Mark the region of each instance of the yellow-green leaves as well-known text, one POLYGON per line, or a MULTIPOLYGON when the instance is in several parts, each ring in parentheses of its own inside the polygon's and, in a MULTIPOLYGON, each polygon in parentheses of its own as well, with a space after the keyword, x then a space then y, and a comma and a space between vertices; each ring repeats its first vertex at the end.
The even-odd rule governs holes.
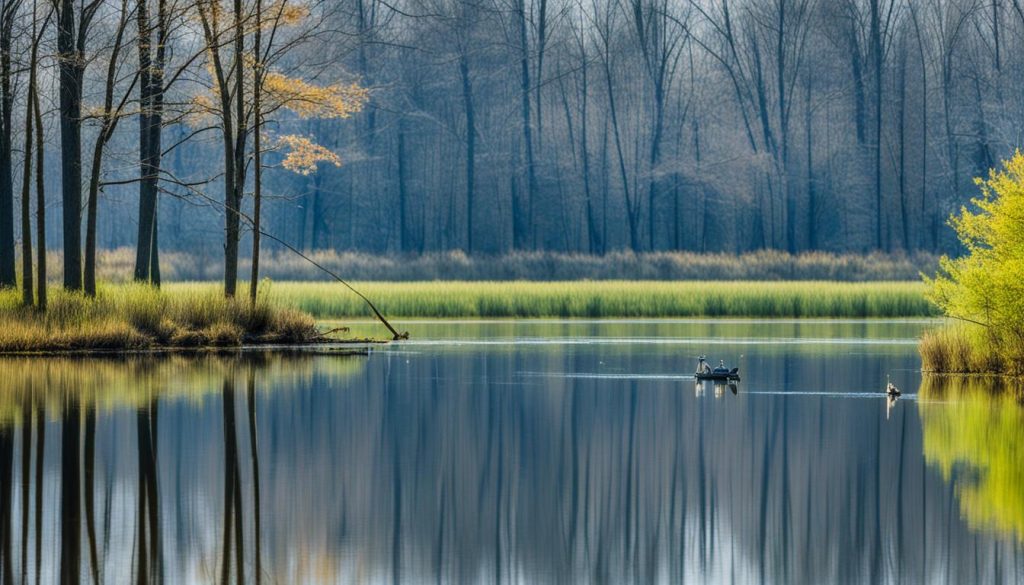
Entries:
POLYGON ((943 257, 940 263, 940 272, 934 279, 924 278, 929 286, 928 298, 942 309, 948 316, 982 325, 993 347, 1010 367, 1018 371, 1024 360, 1024 156, 1018 151, 998 169, 992 169, 988 178, 976 180, 982 193, 971 201, 971 206, 962 208, 950 221, 966 251, 964 255, 954 259, 943 257))

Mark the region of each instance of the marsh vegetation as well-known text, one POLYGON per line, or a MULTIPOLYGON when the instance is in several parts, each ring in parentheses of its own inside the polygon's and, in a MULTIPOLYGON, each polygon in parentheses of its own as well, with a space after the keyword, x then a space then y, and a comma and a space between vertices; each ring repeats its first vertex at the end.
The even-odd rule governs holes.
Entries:
MULTIPOLYGON (((553 282, 518 281, 510 282, 439 282, 358 282, 358 287, 373 299, 389 317, 420 317, 439 318, 462 317, 519 318, 559 317, 564 318, 756 317, 922 317, 937 315, 935 308, 924 299, 924 286, 918 282, 883 282, 861 283, 816 282, 592 281, 553 282)), ((287 282, 270 284, 269 293, 276 301, 301 310, 321 319, 371 316, 366 306, 335 284, 307 282, 287 282)), ((213 290, 213 284, 170 284, 168 290, 213 290)))
POLYGON ((927 279, 929 300, 957 323, 944 331, 933 333, 922 338, 921 349, 924 369, 936 372, 1002 373, 1012 375, 1024 375, 1024 288, 1021 277, 1024 272, 1024 156, 1019 151, 998 168, 991 170, 987 179, 977 179, 981 193, 950 220, 966 253, 956 258, 941 257, 939 274, 927 279))
POLYGON ((12 289, 0 291, 0 353, 114 350, 139 350, 161 348, 235 347, 246 344, 289 343, 312 343, 321 337, 312 317, 294 309, 277 306, 263 295, 254 305, 247 300, 226 298, 213 287, 176 287, 166 292, 141 283, 117 285, 101 285, 95 297, 55 288, 49 291, 49 303, 46 312, 23 306, 19 292, 12 289))

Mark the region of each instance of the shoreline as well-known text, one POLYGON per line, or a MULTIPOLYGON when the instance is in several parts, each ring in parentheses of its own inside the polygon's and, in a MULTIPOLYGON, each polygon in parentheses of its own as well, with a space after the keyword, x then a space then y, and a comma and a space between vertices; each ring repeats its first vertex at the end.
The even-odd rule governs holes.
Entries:
POLYGON ((343 356, 352 355, 368 355, 372 347, 392 343, 388 340, 366 339, 351 339, 289 344, 271 343, 264 344, 252 343, 236 346, 219 346, 215 345, 194 347, 160 346, 141 348, 94 348, 48 349, 28 351, 0 351, 0 357, 108 357, 131 356, 195 355, 200 356, 210 355, 251 354, 258 353, 284 355, 294 354, 343 356))

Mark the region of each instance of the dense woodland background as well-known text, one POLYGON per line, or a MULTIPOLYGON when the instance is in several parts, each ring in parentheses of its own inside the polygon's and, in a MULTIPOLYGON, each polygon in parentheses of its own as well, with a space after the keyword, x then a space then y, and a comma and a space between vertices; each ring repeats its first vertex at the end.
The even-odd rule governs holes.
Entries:
MULTIPOLYGON (((603 254, 613 250, 739 252, 769 248, 791 251, 948 251, 956 248, 945 218, 978 192, 972 181, 1019 146, 1024 125, 1024 5, 1015 0, 344 0, 302 3, 309 20, 274 63, 279 70, 314 83, 357 82, 371 90, 365 109, 345 120, 280 115, 266 122, 265 133, 309 135, 342 157, 341 167, 325 164, 308 176, 280 168, 281 155, 266 153, 263 228, 300 249, 401 253, 461 250, 470 254, 533 250, 603 254)), ((211 86, 192 5, 180 0, 95 0, 96 15, 82 37, 83 141, 87 161, 100 126, 89 114, 102 104, 120 9, 166 14, 162 176, 159 181, 158 248, 212 258, 223 256, 224 210, 211 199, 222 200, 223 140, 194 116, 195 98, 211 86)), ((115 94, 129 101, 104 153, 97 233, 99 248, 134 247, 138 238, 139 204, 138 39, 134 23, 127 28, 115 64, 115 94)), ((33 8, 39 25, 51 6, 78 3, 3 0, 10 84, 0 89, 10 114, 3 121, 11 164, 0 170, 0 197, 0 217, 10 192, 17 193, 21 174, 26 68, 33 8)), ((60 248, 62 226, 57 27, 52 19, 40 38, 38 82, 44 128, 48 247, 60 248)), ((20 238, 21 228, 0 218, 0 228, 20 238)), ((14 196, 11 217, 20 217, 18 196, 14 196)))

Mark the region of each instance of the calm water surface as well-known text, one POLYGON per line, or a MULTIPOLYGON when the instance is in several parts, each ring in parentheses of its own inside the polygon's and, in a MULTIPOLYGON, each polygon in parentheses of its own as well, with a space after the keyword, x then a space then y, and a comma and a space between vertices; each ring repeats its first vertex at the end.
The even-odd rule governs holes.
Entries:
POLYGON ((1010 583, 1024 580, 1024 413, 1014 400, 993 395, 992 382, 921 378, 914 339, 928 322, 729 321, 549 322, 409 322, 413 341, 375 349, 369 357, 269 356, 101 360, 0 359, 0 555, 4 583, 72 581, 198 583, 1010 583), (740 366, 744 380, 734 388, 695 383, 690 374, 700 353, 740 366), (906 393, 893 405, 881 393, 888 376, 906 393))

